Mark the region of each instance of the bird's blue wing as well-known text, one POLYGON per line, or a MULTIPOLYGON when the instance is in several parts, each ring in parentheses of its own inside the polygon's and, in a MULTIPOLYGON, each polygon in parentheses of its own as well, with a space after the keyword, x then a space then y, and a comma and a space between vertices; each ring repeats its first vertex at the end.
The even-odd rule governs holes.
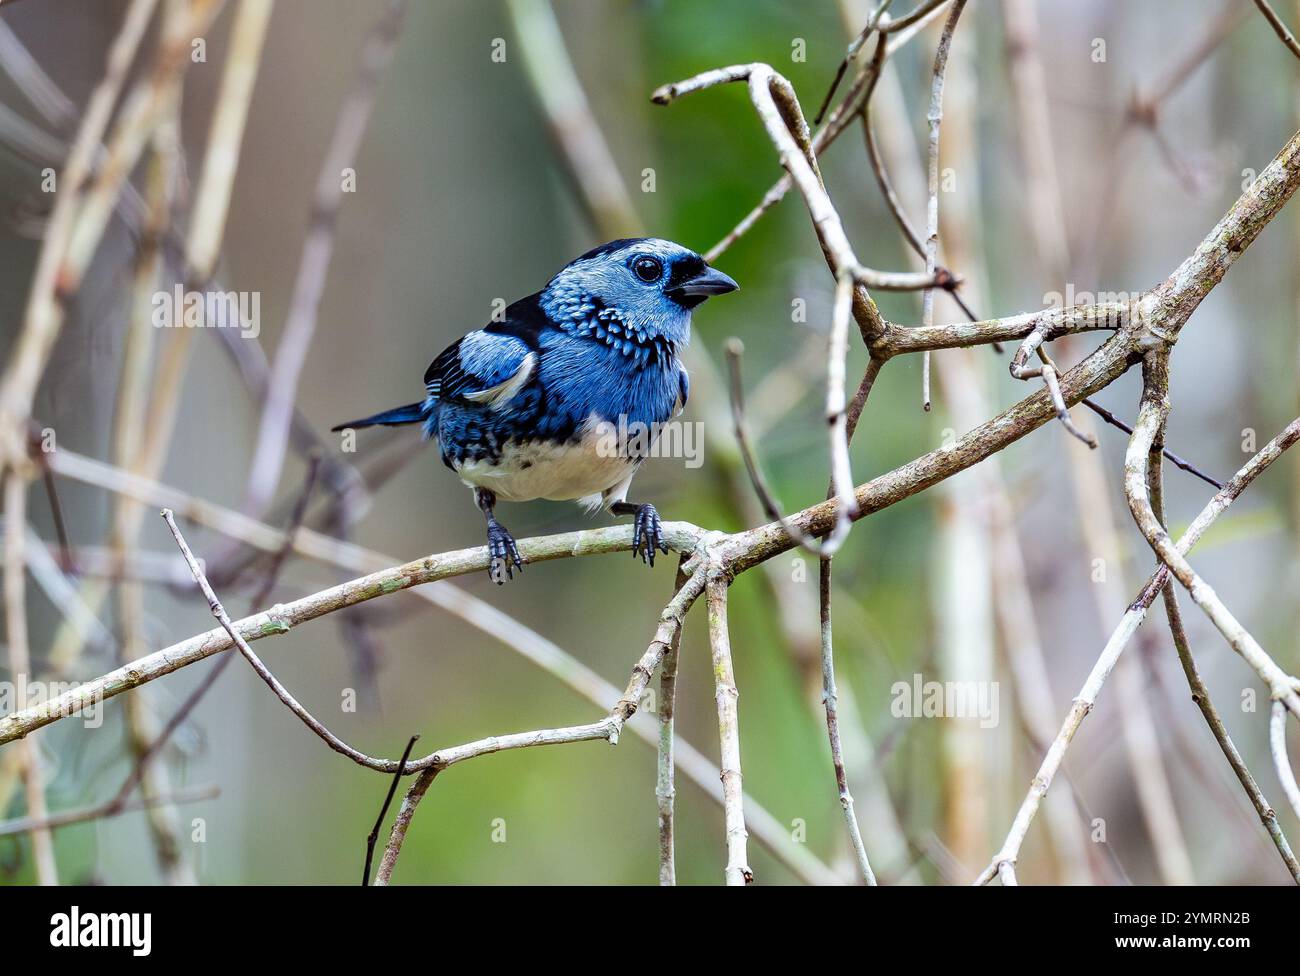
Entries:
POLYGON ((425 374, 426 392, 431 401, 454 402, 500 407, 509 402, 528 380, 535 368, 537 355, 524 340, 517 336, 495 332, 480 330, 468 334, 444 350, 431 364, 425 374))

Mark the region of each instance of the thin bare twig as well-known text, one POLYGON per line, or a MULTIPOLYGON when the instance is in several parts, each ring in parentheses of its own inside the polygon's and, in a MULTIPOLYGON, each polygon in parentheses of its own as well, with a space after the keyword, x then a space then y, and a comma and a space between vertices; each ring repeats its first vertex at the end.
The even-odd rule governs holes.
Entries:
MULTIPOLYGON (((925 243, 905 212, 890 179, 879 149, 870 117, 870 104, 863 107, 862 122, 865 143, 870 163, 883 199, 889 211, 902 231, 907 242, 924 261, 926 254, 925 243)), ((972 321, 976 317, 971 315, 972 321)))
MULTIPOLYGON (((209 583, 204 571, 187 544, 176 523, 174 513, 169 509, 164 509, 161 514, 173 536, 195 580, 206 599, 213 615, 254 670, 283 703, 314 733, 335 751, 368 768, 387 771, 389 761, 375 759, 353 748, 333 733, 300 704, 258 657, 231 620, 209 583)), ((398 765, 404 767, 405 760, 398 765)))
MULTIPOLYGON (((714 69, 680 82, 662 86, 652 94, 655 104, 667 105, 680 97, 723 84, 747 81, 752 103, 777 151, 782 165, 803 197, 828 266, 838 281, 846 273, 854 278, 853 313, 865 340, 870 341, 883 333, 884 322, 865 285, 874 274, 859 262, 847 237, 838 214, 823 185, 817 168, 816 153, 796 95, 789 81, 766 64, 754 63, 714 69)), ((927 271, 933 280, 934 270, 927 271)))
MULTIPOLYGON (((25 596, 25 555, 27 477, 15 467, 3 479, 4 524, 3 586, 9 670, 15 681, 30 679, 31 668, 25 596)), ((46 803, 44 774, 37 744, 25 739, 20 749, 20 759, 29 818, 32 824, 29 830, 36 877, 39 884, 49 886, 58 885, 57 865, 50 829, 45 823, 49 816, 46 803)))
POLYGON ((438 767, 429 767, 418 776, 405 795, 390 833, 374 883, 377 887, 390 885, 392 875, 417 806, 438 774, 438 767))
POLYGON ((419 736, 415 735, 409 739, 398 765, 374 825, 367 838, 366 854, 363 872, 362 886, 371 886, 371 870, 374 850, 382 825, 398 786, 406 771, 406 763, 419 736))
POLYGON ((881 32, 887 34, 902 30, 922 21, 950 0, 919 0, 914 9, 906 15, 882 24, 880 28, 881 32))
MULTIPOLYGON (((1002 862, 1014 863, 1043 798, 1049 790, 1075 734, 1095 703, 1097 696, 1125 647, 1145 617, 1151 605, 1172 577, 1167 563, 1163 561, 1146 583, 1115 628, 1077 695, 1056 737, 1050 745, 1001 847, 975 881, 977 885, 986 884, 998 875, 1002 862)), ((1257 452, 1206 505, 1175 544, 1179 553, 1189 551, 1211 525, 1255 479, 1300 438, 1299 419, 1257 452)))
MULTIPOLYGON (((850 126, 860 113, 873 81, 869 65, 855 80, 851 89, 832 113, 826 123, 811 139, 811 147, 818 157, 850 126)), ((788 172, 770 187, 756 206, 738 222, 736 226, 703 255, 711 263, 751 229, 763 215, 783 199, 795 183, 788 172)), ((913 39, 934 19, 942 12, 942 7, 933 7, 921 19, 889 36, 885 49, 885 55, 893 54, 913 39)))
POLYGON ((1058 418, 1068 432, 1093 450, 1099 446, 1095 437, 1080 430, 1071 419, 1061 394, 1055 366, 1045 354, 1042 347, 1047 331, 1045 323, 1039 323, 1022 343, 1010 364, 1011 375, 1017 379, 1042 378, 1051 396, 1058 418), (1026 360, 1036 352, 1044 360, 1039 367, 1029 367, 1026 360))
POLYGON ((715 683, 715 691, 721 747, 721 775, 723 790, 727 856, 725 879, 728 886, 743 886, 753 881, 753 873, 748 864, 746 849, 746 831, 742 799, 740 751, 737 708, 738 695, 731 655, 727 613, 727 582, 721 577, 709 581, 707 589, 709 635, 715 683))
MULTIPOLYGON (((759 464, 749 437, 745 416, 745 402, 741 369, 743 345, 739 339, 732 337, 727 343, 724 350, 728 365, 732 421, 737 444, 752 486, 767 517, 780 524, 794 544, 820 559, 829 547, 831 539, 820 541, 805 534, 781 512, 781 508, 759 464)), ((837 520, 837 528, 846 522, 851 528, 851 514, 844 520, 837 520)), ((846 425, 848 412, 841 411, 846 425)))
MULTIPOLYGON (((659 850, 659 885, 664 886, 676 885, 675 856, 675 764, 674 719, 679 650, 681 634, 679 630, 672 638, 661 663, 658 708, 659 734, 657 756, 656 794, 658 810, 659 850)), ((686 581, 685 556, 679 563, 674 592, 680 591, 686 581)))
MULTIPOLYGON (((39 380, 63 322, 64 311, 57 298, 61 280, 68 278, 64 264, 77 224, 82 194, 113 109, 158 0, 134 0, 107 55, 105 73, 92 94, 66 162, 59 176, 64 192, 57 194, 53 212, 47 224, 24 315, 24 326, 0 381, 0 438, 22 437, 39 380)), ((16 457, 22 453, 11 440, 6 440, 4 455, 16 457)), ((202 22, 203 10, 195 9, 195 27, 202 22)), ((174 70, 182 71, 189 59, 181 58, 174 70)), ((157 79, 160 86, 170 83, 170 75, 157 79)))
POLYGON ((276 380, 268 386, 251 467, 244 508, 254 515, 264 512, 278 485, 287 446, 298 382, 313 337, 333 251, 338 215, 344 196, 344 170, 354 166, 383 75, 392 61, 407 8, 407 0, 388 0, 362 47, 356 78, 339 111, 331 139, 321 163, 312 203, 311 220, 304 243, 287 317, 272 369, 276 380))
POLYGON ((1292 54, 1300 59, 1300 43, 1287 27, 1280 17, 1266 0, 1255 0, 1255 5, 1266 19, 1278 37, 1292 54))
POLYGON ((1270 749, 1275 769, 1289 803, 1295 815, 1300 818, 1300 789, 1290 765, 1286 744, 1286 707, 1282 701, 1276 700, 1272 703, 1270 719, 1270 749))
POLYGON ((203 801, 216 798, 220 793, 217 787, 213 786, 167 794, 159 794, 146 798, 121 800, 118 795, 106 802, 75 810, 62 811, 50 814, 42 820, 29 817, 0 822, 0 836, 8 836, 37 829, 55 830, 67 826, 94 821, 110 819, 127 812, 158 806, 172 806, 203 801))
MULTIPOLYGON (((851 41, 844 56, 838 65, 831 84, 813 120, 813 125, 820 125, 848 66, 874 30, 891 4, 893 0, 880 0, 878 6, 874 9, 862 31, 851 41)), ((883 45, 884 37, 882 32, 881 41, 883 45)))
MULTIPOLYGON (((1147 474, 1151 449, 1168 416, 1169 408, 1167 354, 1158 349, 1148 354, 1143 366, 1144 388, 1142 404, 1125 460, 1125 494, 1135 521, 1156 554, 1229 643, 1252 667, 1269 688, 1271 697, 1282 703, 1300 719, 1300 699, 1294 678, 1281 669, 1230 611, 1209 585, 1196 573, 1155 516, 1150 500, 1147 474)), ((1300 425, 1300 417, 1293 424, 1300 425)))
MULTIPOLYGON (((930 103, 927 118, 929 124, 927 230, 925 245, 926 272, 933 275, 938 265, 939 233, 939 196, 940 182, 939 149, 945 71, 954 31, 967 0, 954 0, 940 37, 933 65, 930 103)), ((931 408, 930 373, 930 351, 922 352, 922 394, 923 408, 928 412, 931 408)), ((932 326, 934 315, 934 289, 927 289, 923 292, 922 321, 924 326, 932 326)))
POLYGON ((877 884, 863 841, 854 808, 854 801, 849 788, 839 731, 838 700, 834 669, 831 600, 831 559, 824 556, 819 563, 820 624, 822 653, 823 697, 827 729, 839 800, 854 854, 866 885, 873 886, 877 884))
MULTIPOLYGON (((1284 864, 1296 883, 1300 885, 1300 866, 1282 830, 1275 812, 1263 793, 1232 740, 1210 696, 1210 692, 1200 674, 1190 647, 1178 602, 1176 588, 1171 580, 1161 590, 1171 636, 1194 701, 1276 848, 1284 864)), ((1150 489, 1153 509, 1161 522, 1165 521, 1163 506, 1163 484, 1161 465, 1152 463, 1150 489)))
POLYGON ((1178 606, 1178 593, 1171 581, 1160 591, 1165 603, 1165 613, 1183 671, 1192 692, 1192 698, 1228 762, 1265 829, 1296 884, 1300 886, 1300 866, 1274 811, 1235 745, 1224 724, 1197 667, 1178 606))

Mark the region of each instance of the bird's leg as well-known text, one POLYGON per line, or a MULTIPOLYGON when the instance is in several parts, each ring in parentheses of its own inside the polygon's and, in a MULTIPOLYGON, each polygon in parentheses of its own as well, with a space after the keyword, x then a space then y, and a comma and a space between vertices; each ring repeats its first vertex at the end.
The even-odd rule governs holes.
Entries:
POLYGON ((654 506, 649 503, 637 504, 619 500, 610 506, 611 513, 617 515, 635 515, 632 553, 635 559, 638 555, 653 568, 655 557, 655 550, 659 549, 665 554, 669 552, 669 547, 662 537, 661 530, 662 526, 661 519, 654 506))
POLYGON ((487 528, 488 549, 490 558, 489 577, 500 586, 508 579, 513 579, 513 569, 517 567, 522 573, 523 565, 520 554, 513 536, 496 519, 493 512, 497 497, 492 491, 482 488, 474 488, 475 502, 486 518, 487 528))

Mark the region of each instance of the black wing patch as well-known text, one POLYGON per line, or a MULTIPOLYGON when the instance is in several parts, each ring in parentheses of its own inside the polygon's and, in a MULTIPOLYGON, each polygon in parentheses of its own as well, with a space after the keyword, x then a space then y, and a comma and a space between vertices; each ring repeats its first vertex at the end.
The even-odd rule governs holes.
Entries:
POLYGON ((434 359, 427 369, 424 378, 426 392, 429 397, 436 400, 460 400, 464 391, 483 388, 480 378, 466 374, 460 352, 464 338, 457 340, 434 359))
POLYGON ((508 381, 526 364, 527 356, 538 353, 540 333, 550 325, 539 304, 539 294, 534 294, 509 305, 502 321, 491 322, 481 330, 457 340, 435 358, 426 371, 424 379, 427 395, 434 400, 467 403, 484 403, 481 394, 508 381), (487 340, 487 336, 500 337, 495 344, 487 340))

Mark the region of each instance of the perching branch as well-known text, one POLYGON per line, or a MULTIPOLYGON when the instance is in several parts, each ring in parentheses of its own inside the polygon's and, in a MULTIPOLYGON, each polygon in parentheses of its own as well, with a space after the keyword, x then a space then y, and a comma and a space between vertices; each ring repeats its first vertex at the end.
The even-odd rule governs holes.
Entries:
MULTIPOLYGON (((125 495, 150 506, 175 508, 181 516, 268 554, 278 554, 288 544, 294 554, 355 573, 390 567, 392 558, 302 527, 289 535, 243 515, 62 449, 51 457, 58 473, 97 487, 125 495)), ((603 706, 619 697, 619 692, 567 652, 495 607, 439 578, 435 586, 413 586, 412 594, 443 611, 452 613, 548 672, 590 702, 603 706)), ((745 800, 747 818, 753 835, 799 877, 813 884, 839 884, 841 879, 807 851, 806 846, 791 842, 787 828, 748 795, 745 800)), ((544 547, 537 548, 531 559, 573 555, 630 550, 631 529, 624 526, 556 537, 544 547), (610 531, 621 534, 622 542, 612 541, 601 534, 610 531)), ((688 743, 678 740, 676 751, 677 768, 716 802, 722 803, 716 768, 688 743)), ((248 642, 286 632, 283 606, 273 607, 269 619, 258 613, 235 623, 248 642)), ((127 689, 114 682, 96 685, 85 699, 62 699, 46 720, 51 722, 127 689)), ((229 636, 219 627, 196 642, 206 649, 199 658, 231 648, 229 636)), ((188 640, 149 657, 148 681, 169 671, 154 669, 184 647, 191 652, 197 644, 188 640)), ((402 587, 380 582, 372 587, 344 586, 353 602, 394 591, 402 587)), ((633 723, 632 732, 653 746, 657 736, 643 725, 633 723)), ((703 530, 681 523, 668 523, 665 532, 684 525, 690 539, 705 537, 703 530)), ((452 576, 474 573, 476 568, 451 568, 452 576)))

